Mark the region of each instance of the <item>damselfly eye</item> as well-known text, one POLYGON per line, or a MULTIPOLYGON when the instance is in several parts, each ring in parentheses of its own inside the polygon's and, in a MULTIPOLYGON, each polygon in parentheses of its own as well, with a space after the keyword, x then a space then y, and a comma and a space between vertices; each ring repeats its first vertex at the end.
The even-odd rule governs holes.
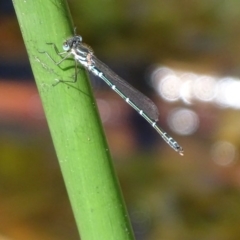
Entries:
POLYGON ((68 51, 70 48, 69 43, 68 45, 65 41, 63 44, 63 49, 64 51, 68 51))
POLYGON ((81 36, 77 36, 78 41, 81 42, 82 42, 82 37, 81 36))

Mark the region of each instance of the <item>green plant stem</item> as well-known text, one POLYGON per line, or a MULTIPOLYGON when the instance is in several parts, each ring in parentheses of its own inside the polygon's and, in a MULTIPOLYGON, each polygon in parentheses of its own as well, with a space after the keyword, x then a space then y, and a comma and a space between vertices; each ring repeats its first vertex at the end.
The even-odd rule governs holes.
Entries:
POLYGON ((115 176, 107 144, 104 136, 95 101, 93 97, 86 72, 82 68, 78 75, 78 79, 77 83, 60 83, 55 86, 52 85, 56 79, 69 80, 74 74, 74 61, 65 61, 61 64, 61 68, 55 65, 45 54, 41 54, 42 51, 46 51, 57 61, 59 61, 59 57, 51 46, 45 43, 55 43, 58 49, 61 51, 62 42, 68 37, 73 35, 73 26, 67 4, 64 0, 56 0, 52 1, 40 0, 36 1, 30 0, 14 0, 13 2, 34 75, 43 105, 53 141, 59 161, 73 210, 77 224, 82 240, 130 240, 134 239, 132 231, 123 201, 117 180, 115 176))

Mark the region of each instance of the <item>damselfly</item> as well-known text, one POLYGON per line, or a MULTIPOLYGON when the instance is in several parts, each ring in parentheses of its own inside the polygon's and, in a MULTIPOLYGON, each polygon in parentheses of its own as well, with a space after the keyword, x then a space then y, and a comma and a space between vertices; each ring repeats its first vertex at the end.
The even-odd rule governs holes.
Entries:
MULTIPOLYGON (((170 136, 162 129, 156 125, 159 117, 159 113, 158 109, 154 103, 150 99, 134 88, 116 74, 108 67, 103 63, 95 56, 93 50, 89 46, 82 42, 82 37, 78 35, 75 35, 64 42, 62 47, 63 47, 64 52, 59 53, 54 43, 53 45, 58 55, 62 58, 60 62, 55 62, 49 55, 48 53, 44 52, 54 61, 56 65, 59 65, 68 58, 74 56, 76 72, 75 70, 75 78, 74 83, 77 79, 77 63, 81 64, 87 70, 100 78, 113 90, 122 98, 134 109, 158 132, 165 142, 181 155, 183 155, 183 148, 170 136)), ((66 81, 60 80, 57 82, 68 82, 66 81)))

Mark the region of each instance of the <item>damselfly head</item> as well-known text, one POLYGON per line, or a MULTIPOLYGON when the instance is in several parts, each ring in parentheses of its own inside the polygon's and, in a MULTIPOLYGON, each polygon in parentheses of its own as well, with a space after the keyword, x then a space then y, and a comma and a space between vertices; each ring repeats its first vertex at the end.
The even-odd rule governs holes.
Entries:
POLYGON ((78 35, 75 36, 70 38, 63 43, 63 47, 62 45, 64 51, 69 51, 71 48, 75 47, 82 42, 82 37, 78 35))

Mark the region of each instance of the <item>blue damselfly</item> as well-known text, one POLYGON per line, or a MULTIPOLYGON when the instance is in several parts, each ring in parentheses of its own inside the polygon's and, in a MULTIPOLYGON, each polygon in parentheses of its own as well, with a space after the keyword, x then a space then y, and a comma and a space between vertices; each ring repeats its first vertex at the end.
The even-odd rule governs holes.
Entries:
MULTIPOLYGON (((157 125, 157 122, 159 117, 159 113, 158 109, 154 103, 150 99, 134 88, 115 73, 95 56, 93 50, 89 46, 82 42, 82 36, 76 35, 66 40, 63 44, 63 48, 64 52, 60 52, 59 53, 54 43, 53 45, 58 55, 62 58, 60 62, 55 62, 49 55, 48 53, 44 52, 54 61, 56 65, 59 65, 69 57, 73 56, 75 62, 75 66, 77 66, 77 62, 90 72, 100 78, 113 90, 123 99, 145 119, 160 135, 168 145, 169 145, 177 152, 181 155, 183 155, 183 148, 170 136, 162 129, 157 125)), ((76 67, 75 76, 75 82, 77 79, 77 69, 76 67)), ((59 80, 57 82, 69 82, 71 81, 59 80)))

